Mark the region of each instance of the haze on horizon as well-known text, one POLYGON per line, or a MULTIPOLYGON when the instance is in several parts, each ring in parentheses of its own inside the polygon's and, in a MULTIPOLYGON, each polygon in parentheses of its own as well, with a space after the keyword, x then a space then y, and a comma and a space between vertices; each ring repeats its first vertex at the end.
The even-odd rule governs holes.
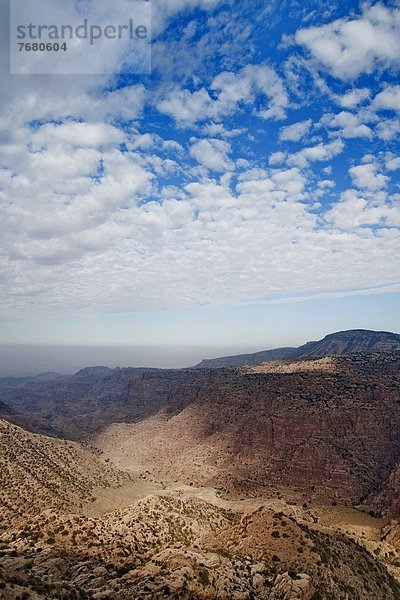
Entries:
POLYGON ((327 334, 348 329, 368 329, 400 333, 399 310, 399 297, 395 294, 383 296, 378 304, 368 296, 343 298, 296 303, 294 309, 291 303, 274 305, 265 311, 263 307, 252 308, 248 310, 223 308, 205 309, 188 314, 174 313, 127 316, 114 316, 108 320, 103 317, 91 320, 91 327, 78 328, 80 336, 67 320, 62 328, 59 321, 48 324, 45 320, 37 322, 21 335, 16 343, 0 344, 0 377, 33 375, 49 371, 71 374, 86 366, 180 368, 192 366, 206 358, 256 352, 260 350, 301 345, 309 341, 321 339, 327 334), (42 343, 37 344, 40 330, 42 343))

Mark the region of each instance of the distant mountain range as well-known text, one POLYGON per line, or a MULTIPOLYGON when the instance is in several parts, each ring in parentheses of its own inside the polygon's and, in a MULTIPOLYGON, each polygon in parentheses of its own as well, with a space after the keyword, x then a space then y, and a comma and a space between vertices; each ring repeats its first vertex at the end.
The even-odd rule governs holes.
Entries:
POLYGON ((329 334, 319 341, 311 341, 297 348, 287 347, 262 351, 250 354, 243 354, 203 360, 193 368, 209 369, 256 364, 278 360, 297 360, 313 358, 322 358, 328 356, 343 355, 353 353, 394 352, 400 351, 400 335, 391 332, 354 329, 329 334))

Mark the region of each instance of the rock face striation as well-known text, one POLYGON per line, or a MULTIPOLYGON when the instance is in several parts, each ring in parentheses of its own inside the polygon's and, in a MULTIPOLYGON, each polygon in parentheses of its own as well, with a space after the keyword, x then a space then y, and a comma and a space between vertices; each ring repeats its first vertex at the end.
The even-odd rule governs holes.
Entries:
POLYGON ((367 330, 355 329, 329 334, 321 340, 309 342, 297 348, 282 348, 258 352, 251 354, 244 354, 204 360, 195 367, 208 369, 247 365, 277 360, 294 360, 316 358, 354 353, 393 352, 400 352, 400 335, 389 332, 379 332, 367 330))
POLYGON ((293 372, 281 372, 280 364, 266 372, 250 369, 223 369, 195 372, 172 393, 161 410, 138 423, 109 425, 97 437, 95 443, 109 458, 122 468, 133 469, 142 464, 172 480, 191 482, 195 485, 210 485, 252 494, 263 488, 290 488, 299 497, 360 503, 379 491, 399 463, 400 455, 400 354, 370 354, 331 359, 328 370, 310 369, 310 361, 299 363, 300 369, 293 372))

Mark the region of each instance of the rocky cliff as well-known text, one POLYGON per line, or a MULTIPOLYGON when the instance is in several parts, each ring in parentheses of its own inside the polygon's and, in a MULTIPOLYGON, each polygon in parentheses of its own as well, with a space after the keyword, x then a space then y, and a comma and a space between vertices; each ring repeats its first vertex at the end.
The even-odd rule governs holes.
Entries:
POLYGON ((348 354, 353 353, 394 352, 400 351, 400 335, 389 332, 379 332, 367 330, 355 329, 335 333, 325 336, 322 340, 309 342, 297 348, 282 348, 257 352, 250 354, 244 354, 204 360, 194 368, 218 368, 234 366, 239 366, 277 360, 295 360, 348 354))
POLYGON ((144 464, 172 479, 206 485, 212 485, 253 494, 265 487, 272 489, 289 488, 299 497, 359 503, 382 486, 398 463, 400 456, 400 409, 399 398, 400 355, 374 354, 335 358, 323 363, 319 361, 297 363, 298 369, 271 366, 268 371, 227 369, 193 372, 172 393, 160 411, 136 423, 110 426, 97 436, 96 442, 103 451, 124 468, 136 468, 138 464, 144 464))

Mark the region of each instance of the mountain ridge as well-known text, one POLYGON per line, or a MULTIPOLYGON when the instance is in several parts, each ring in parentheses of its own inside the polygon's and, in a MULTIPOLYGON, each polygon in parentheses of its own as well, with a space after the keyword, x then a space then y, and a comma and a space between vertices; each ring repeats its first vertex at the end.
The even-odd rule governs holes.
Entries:
POLYGON ((192 368, 199 369, 209 369, 257 364, 277 360, 297 360, 311 358, 318 358, 358 352, 387 352, 400 351, 400 334, 386 331, 378 331, 363 329, 351 329, 328 334, 320 340, 310 341, 296 348, 292 347, 286 347, 260 351, 252 353, 204 359, 192 368))

